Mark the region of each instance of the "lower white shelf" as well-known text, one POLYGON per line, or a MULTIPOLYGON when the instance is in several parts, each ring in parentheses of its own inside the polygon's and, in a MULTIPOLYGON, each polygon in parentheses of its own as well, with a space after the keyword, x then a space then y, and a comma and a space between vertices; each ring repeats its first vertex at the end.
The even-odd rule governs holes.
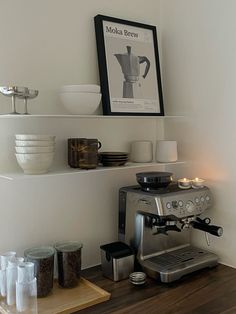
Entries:
POLYGON ((0 175, 0 179, 12 180, 21 179, 26 179, 40 177, 53 176, 74 175, 90 173, 95 172, 114 171, 127 170, 125 169, 136 168, 140 168, 157 166, 176 165, 183 164, 186 162, 184 161, 176 161, 178 162, 166 163, 158 163, 154 162, 150 163, 133 163, 129 162, 125 165, 124 166, 112 167, 102 167, 100 166, 95 169, 86 170, 70 168, 70 167, 65 168, 52 171, 45 174, 37 175, 26 175, 22 172, 18 172, 10 173, 1 173, 0 175))

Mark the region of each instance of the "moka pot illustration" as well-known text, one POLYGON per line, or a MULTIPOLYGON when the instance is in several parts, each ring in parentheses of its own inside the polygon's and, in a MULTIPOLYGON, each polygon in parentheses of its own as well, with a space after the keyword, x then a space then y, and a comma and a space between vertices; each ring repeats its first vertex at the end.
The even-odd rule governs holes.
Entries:
POLYGON ((145 66, 144 74, 141 76, 145 79, 149 71, 150 67, 150 63, 149 59, 145 56, 137 56, 131 53, 131 46, 127 46, 127 53, 121 54, 114 54, 117 59, 121 67, 125 79, 123 83, 123 98, 136 98, 136 99, 140 98, 140 94, 139 90, 141 86, 140 83, 138 83, 140 75, 140 64, 145 63, 146 63, 146 68, 145 66))

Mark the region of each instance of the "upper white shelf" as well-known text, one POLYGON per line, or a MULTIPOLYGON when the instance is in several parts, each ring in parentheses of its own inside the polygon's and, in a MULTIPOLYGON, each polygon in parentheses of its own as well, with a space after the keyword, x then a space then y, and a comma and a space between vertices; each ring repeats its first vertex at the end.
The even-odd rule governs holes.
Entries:
POLYGON ((31 114, 27 115, 21 114, 16 115, 12 114, 0 114, 0 119, 21 119, 28 118, 26 119, 33 118, 63 118, 84 119, 160 119, 181 118, 185 118, 185 116, 137 116, 123 115, 119 116, 113 115, 74 115, 46 114, 31 114))
POLYGON ((86 170, 78 169, 67 167, 63 169, 58 170, 49 172, 45 174, 37 175, 25 175, 23 172, 5 173, 0 174, 0 179, 12 180, 21 179, 26 179, 43 177, 54 176, 72 175, 85 174, 97 172, 112 171, 125 170, 133 168, 139 168, 150 167, 159 166, 174 165, 183 164, 186 162, 184 161, 176 161, 178 162, 166 163, 154 163, 156 162, 148 163, 134 163, 128 162, 125 166, 111 167, 99 167, 95 169, 86 170))

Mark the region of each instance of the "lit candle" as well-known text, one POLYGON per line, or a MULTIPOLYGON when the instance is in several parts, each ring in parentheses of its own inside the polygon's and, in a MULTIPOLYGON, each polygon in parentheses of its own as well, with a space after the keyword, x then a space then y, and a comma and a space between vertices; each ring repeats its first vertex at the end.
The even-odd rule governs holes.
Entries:
POLYGON ((179 179, 178 182, 178 186, 183 189, 187 189, 191 188, 191 180, 190 180, 186 178, 182 178, 184 179, 179 179))
POLYGON ((204 187, 204 184, 205 180, 198 178, 194 178, 196 179, 192 180, 192 187, 195 188, 200 188, 204 187))

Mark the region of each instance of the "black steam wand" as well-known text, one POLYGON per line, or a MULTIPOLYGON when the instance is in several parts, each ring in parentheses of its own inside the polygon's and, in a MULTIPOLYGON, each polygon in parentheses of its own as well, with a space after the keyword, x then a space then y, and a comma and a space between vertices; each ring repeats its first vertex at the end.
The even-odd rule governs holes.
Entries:
POLYGON ((191 226, 195 229, 197 229, 205 232, 206 241, 208 246, 210 245, 208 234, 211 234, 215 236, 219 237, 223 235, 223 228, 219 226, 209 224, 211 223, 211 219, 209 218, 202 219, 198 217, 189 217, 182 220, 182 229, 188 228, 191 226))
POLYGON ((205 232, 207 244, 210 245, 209 242, 208 234, 211 234, 215 236, 219 237, 223 235, 223 228, 219 226, 209 224, 211 223, 211 219, 209 218, 202 219, 196 216, 185 218, 181 220, 182 225, 180 230, 177 226, 177 220, 168 219, 150 215, 145 217, 145 224, 146 226, 151 228, 156 227, 156 232, 152 235, 160 234, 160 233, 168 235, 167 231, 175 231, 180 232, 182 228, 183 229, 189 228, 191 226, 195 229, 197 229, 205 232))
POLYGON ((200 219, 202 218, 196 217, 196 220, 190 223, 193 228, 198 229, 219 237, 223 235, 223 228, 219 226, 214 225, 210 225, 211 221, 210 218, 200 219))

